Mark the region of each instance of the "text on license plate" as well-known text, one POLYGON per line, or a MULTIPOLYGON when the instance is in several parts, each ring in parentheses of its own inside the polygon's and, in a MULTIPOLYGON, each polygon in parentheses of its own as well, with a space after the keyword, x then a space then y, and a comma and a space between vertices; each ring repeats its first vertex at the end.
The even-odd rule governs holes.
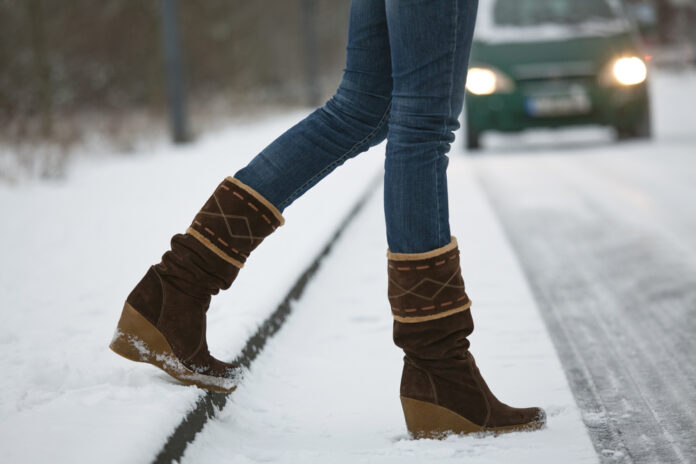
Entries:
POLYGON ((591 101, 584 88, 580 87, 570 87, 566 93, 560 94, 530 96, 525 99, 525 110, 530 116, 537 117, 559 116, 583 114, 590 112, 592 108, 591 101))

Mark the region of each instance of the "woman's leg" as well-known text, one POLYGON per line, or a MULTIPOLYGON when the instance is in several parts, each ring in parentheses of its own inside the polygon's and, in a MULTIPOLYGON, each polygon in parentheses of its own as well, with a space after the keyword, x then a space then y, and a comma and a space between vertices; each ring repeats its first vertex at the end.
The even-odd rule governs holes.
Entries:
POLYGON ((454 138, 453 132, 459 127, 458 117, 462 109, 466 75, 477 7, 477 0, 442 0, 435 2, 424 0, 385 0, 393 69, 393 98, 389 123, 385 170, 384 202, 388 244, 393 253, 417 253, 439 248, 450 242, 446 171, 448 162, 447 153, 454 138))
POLYGON ((282 212, 291 203, 345 161, 381 142, 386 136, 392 88, 391 71, 391 61, 384 2, 380 0, 351 0, 349 34, 347 48, 347 62, 342 81, 335 95, 323 106, 283 134, 252 160, 250 164, 236 173, 235 177, 261 194, 282 212))
POLYGON ((512 408, 497 400, 485 383, 469 350, 468 338, 474 327, 470 309, 471 303, 466 293, 460 269, 458 244, 449 232, 446 176, 447 156, 463 103, 466 73, 478 0, 385 0, 391 48, 394 86, 388 136, 385 179, 385 210, 389 247, 388 258, 389 298, 394 319, 393 334, 395 343, 405 351, 400 393, 408 429, 416 436, 436 437, 448 431, 460 433, 536 429, 545 425, 545 414, 540 408, 512 408))
POLYGON ((233 178, 224 179, 196 216, 185 234, 177 234, 172 237, 170 250, 163 255, 161 262, 151 267, 127 298, 111 346, 115 352, 129 359, 154 364, 179 380, 213 390, 230 391, 236 387, 235 377, 240 367, 217 360, 209 352, 206 339, 206 313, 211 296, 230 286, 252 251, 269 235, 283 224, 282 210, 341 163, 385 139, 391 96, 391 65, 384 2, 373 0, 352 0, 347 64, 343 80, 335 96, 324 106, 276 140, 233 178))

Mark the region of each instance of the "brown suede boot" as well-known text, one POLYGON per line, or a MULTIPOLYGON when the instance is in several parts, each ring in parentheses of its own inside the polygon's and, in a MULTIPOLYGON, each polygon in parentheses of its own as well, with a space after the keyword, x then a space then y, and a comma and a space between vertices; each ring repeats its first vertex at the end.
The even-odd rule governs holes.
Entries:
POLYGON ((151 363, 182 382, 217 391, 229 392, 235 389, 239 366, 220 361, 209 354, 206 338, 206 314, 211 296, 230 286, 249 255, 264 238, 285 222, 278 210, 260 194, 236 179, 228 177, 219 186, 194 219, 186 234, 173 235, 171 249, 164 254, 160 263, 150 268, 128 297, 110 347, 116 353, 134 361, 151 363))
POLYGON ((459 263, 459 251, 454 236, 451 243, 443 247, 426 253, 410 254, 388 253, 389 296, 394 320, 394 341, 405 353, 401 385, 401 399, 408 430, 415 437, 436 438, 448 433, 496 432, 539 429, 545 424, 546 416, 541 408, 512 408, 499 401, 490 390, 481 375, 471 354, 467 337, 472 333, 474 327, 470 309, 471 303, 466 294, 459 263))

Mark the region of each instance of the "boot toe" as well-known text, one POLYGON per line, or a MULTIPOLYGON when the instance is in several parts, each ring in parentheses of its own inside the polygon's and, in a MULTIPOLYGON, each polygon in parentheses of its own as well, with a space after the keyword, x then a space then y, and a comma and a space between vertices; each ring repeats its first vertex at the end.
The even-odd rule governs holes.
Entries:
POLYGON ((237 379, 241 372, 241 368, 238 364, 232 363, 227 363, 219 360, 211 356, 211 359, 208 366, 209 368, 209 375, 229 379, 237 379))
POLYGON ((239 365, 234 363, 226 363, 216 358, 209 354, 202 356, 197 356, 197 359, 188 366, 191 370, 199 374, 227 379, 235 379, 239 374, 241 369, 239 365))
POLYGON ((530 408, 533 409, 535 413, 533 416, 532 423, 537 424, 538 424, 540 429, 542 427, 546 424, 547 420, 547 416, 545 410, 537 407, 538 408, 530 408))
POLYGON ((533 430, 541 428, 546 424, 546 413, 542 408, 534 407, 529 408, 510 408, 511 411, 507 415, 507 420, 498 426, 500 427, 518 429, 528 429, 533 430))
POLYGON ((488 422, 485 427, 486 429, 499 432, 523 430, 536 430, 542 428, 546 422, 546 414, 544 410, 538 407, 522 408, 514 408, 500 402, 496 402, 492 411, 488 422))
POLYGON ((188 362, 185 367, 190 371, 178 377, 178 378, 186 383, 193 384, 205 389, 227 393, 234 391, 241 380, 241 375, 242 369, 239 365, 223 362, 209 355, 205 356, 198 356, 195 363, 188 362))

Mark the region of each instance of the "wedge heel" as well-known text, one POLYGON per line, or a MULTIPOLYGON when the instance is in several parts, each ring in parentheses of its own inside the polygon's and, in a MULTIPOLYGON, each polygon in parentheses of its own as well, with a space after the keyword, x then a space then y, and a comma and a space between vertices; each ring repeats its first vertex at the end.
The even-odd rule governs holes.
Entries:
POLYGON ((109 346, 112 351, 121 356, 132 361, 148 363, 156 366, 183 383, 221 392, 229 392, 234 391, 237 382, 233 379, 223 379, 198 373, 188 368, 178 359, 163 334, 143 316, 129 304, 125 303, 116 331, 109 346))
POLYGON ((449 433, 462 434, 481 432, 486 429, 473 423, 463 417, 444 407, 428 402, 413 399, 401 396, 401 402, 408 431, 416 438, 438 438, 449 433))
POLYGON ((157 358, 165 356, 175 357, 171 348, 165 338, 151 323, 129 304, 125 302, 117 328, 110 345, 112 351, 132 361, 149 363, 157 365, 157 358))
POLYGON ((538 430, 544 427, 546 420, 545 415, 541 414, 537 420, 528 423, 497 427, 485 427, 477 425, 456 413, 444 407, 428 402, 401 396, 401 402, 408 431, 416 438, 440 438, 448 434, 492 433, 496 434, 509 432, 538 430))

